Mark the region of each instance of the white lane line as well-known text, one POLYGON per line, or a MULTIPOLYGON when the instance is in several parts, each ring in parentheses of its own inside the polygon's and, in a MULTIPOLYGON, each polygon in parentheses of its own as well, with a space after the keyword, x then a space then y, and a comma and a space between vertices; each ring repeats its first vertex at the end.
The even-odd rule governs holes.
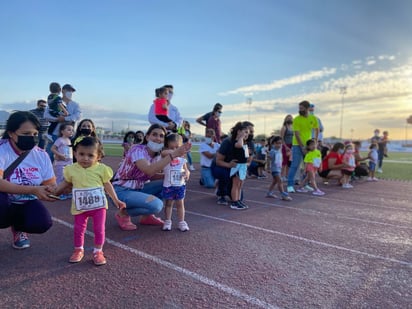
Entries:
MULTIPOLYGON (((266 202, 254 201, 250 201, 256 204, 259 204, 268 206, 272 206, 289 209, 300 212, 307 213, 313 213, 319 215, 329 216, 331 217, 344 219, 363 222, 367 223, 393 227, 397 228, 406 229, 412 229, 412 226, 393 224, 384 222, 365 219, 341 215, 339 214, 334 214, 308 208, 299 208, 291 206, 287 206, 284 204, 270 203, 266 202)), ((210 193, 200 191, 192 190, 186 190, 191 192, 198 193, 211 196, 216 196, 210 193)), ((329 199, 330 200, 346 202, 345 200, 329 199)), ((369 206, 374 206, 370 204, 362 203, 369 206)), ((357 202, 352 202, 350 203, 362 204, 357 202)), ((407 221, 402 223, 408 223, 407 221)), ((319 197, 314 198, 319 199, 319 197)))
POLYGON ((324 247, 331 248, 364 256, 374 259, 376 259, 412 267, 412 262, 399 260, 398 259, 390 258, 361 251, 344 247, 323 242, 310 239, 281 232, 251 225, 239 222, 216 217, 203 214, 186 210, 186 213, 215 220, 233 224, 252 229, 268 233, 286 237, 290 238, 304 242, 318 245, 324 247))
MULTIPOLYGON (((202 275, 181 267, 174 264, 161 259, 157 257, 138 250, 113 240, 106 238, 106 243, 114 246, 145 259, 146 259, 187 276, 195 280, 224 292, 233 296, 241 299, 251 304, 264 308, 277 309, 281 308, 276 306, 244 293, 238 290, 224 284, 217 282, 202 275)), ((55 217, 52 217, 53 221, 71 229, 75 227, 71 224, 63 220, 59 219, 55 217)), ((94 233, 86 230, 86 234, 90 236, 94 237, 94 233)))

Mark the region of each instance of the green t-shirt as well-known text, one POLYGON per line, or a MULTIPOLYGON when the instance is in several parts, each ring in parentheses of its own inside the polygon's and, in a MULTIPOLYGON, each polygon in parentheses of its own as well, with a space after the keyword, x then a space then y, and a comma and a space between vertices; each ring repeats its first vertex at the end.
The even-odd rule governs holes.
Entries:
MULTIPOLYGON (((298 131, 300 134, 300 138, 303 144, 303 146, 306 146, 306 142, 310 139, 312 138, 312 129, 315 129, 319 127, 318 124, 317 118, 313 115, 309 115, 306 117, 299 115, 293 119, 293 129, 294 133, 298 131)), ((296 138, 295 133, 292 141, 292 145, 299 145, 296 138)))

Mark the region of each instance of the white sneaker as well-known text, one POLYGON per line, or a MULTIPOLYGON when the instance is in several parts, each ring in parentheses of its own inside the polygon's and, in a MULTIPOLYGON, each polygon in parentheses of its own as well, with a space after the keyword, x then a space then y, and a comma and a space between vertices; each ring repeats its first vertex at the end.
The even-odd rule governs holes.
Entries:
POLYGON ((369 178, 368 176, 367 181, 373 181, 373 180, 370 176, 369 178))
POLYGON ((373 179, 372 177, 372 181, 378 181, 378 179, 374 177, 373 179))
POLYGON ((189 167, 190 171, 195 171, 196 170, 193 165, 189 165, 191 166, 189 167))
POLYGON ((309 191, 312 192, 315 190, 315 189, 308 185, 305 185, 304 188, 309 191))
POLYGON ((172 221, 170 220, 165 220, 162 228, 163 231, 171 231, 172 225, 172 221))
POLYGON ((343 183, 342 188, 347 189, 353 188, 353 186, 349 184, 344 184, 343 183))
POLYGON ((383 170, 380 168, 378 168, 377 171, 379 173, 383 173, 383 170))
POLYGON ((293 186, 288 186, 287 188, 287 192, 290 193, 295 193, 296 192, 293 186))
POLYGON ((184 232, 189 231, 189 228, 187 223, 185 222, 187 221, 182 221, 178 223, 178 227, 180 231, 184 232))

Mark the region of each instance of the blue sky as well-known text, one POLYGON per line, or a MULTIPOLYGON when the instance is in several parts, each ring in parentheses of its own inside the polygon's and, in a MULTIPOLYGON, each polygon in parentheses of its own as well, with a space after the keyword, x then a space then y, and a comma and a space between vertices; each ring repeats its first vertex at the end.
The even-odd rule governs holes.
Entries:
POLYGON ((347 93, 344 98, 343 137, 365 138, 371 136, 374 129, 388 130, 393 138, 404 138, 406 119, 412 112, 412 21, 410 17, 412 2, 398 0, 324 1, 320 0, 284 1, 267 0, 151 1, 124 0, 114 1, 46 1, 16 0, 1 4, 0 13, 0 110, 30 109, 38 98, 47 97, 49 82, 70 83, 78 90, 72 98, 81 104, 84 116, 92 118, 99 126, 121 128, 147 129, 147 112, 153 99, 155 88, 168 83, 175 85, 174 104, 178 106, 182 115, 193 123, 193 132, 202 133, 202 128, 194 123, 194 119, 211 109, 217 101, 224 105, 222 120, 224 130, 228 131, 236 121, 249 119, 255 122, 257 133, 270 133, 279 127, 287 113, 297 114, 297 103, 305 99, 316 104, 316 112, 326 127, 325 136, 339 136, 342 97, 339 88, 347 85, 347 93), (246 104, 249 97, 252 104, 246 104))

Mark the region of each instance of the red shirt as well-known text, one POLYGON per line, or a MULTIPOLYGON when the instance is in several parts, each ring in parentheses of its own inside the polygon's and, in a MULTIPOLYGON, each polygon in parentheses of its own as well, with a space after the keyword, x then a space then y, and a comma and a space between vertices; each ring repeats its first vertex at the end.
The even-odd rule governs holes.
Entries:
POLYGON ((342 163, 342 155, 337 152, 331 151, 326 155, 326 156, 322 162, 322 169, 323 171, 328 170, 330 169, 328 165, 329 165, 328 163, 329 159, 334 158, 336 158, 335 165, 343 164, 342 163))

